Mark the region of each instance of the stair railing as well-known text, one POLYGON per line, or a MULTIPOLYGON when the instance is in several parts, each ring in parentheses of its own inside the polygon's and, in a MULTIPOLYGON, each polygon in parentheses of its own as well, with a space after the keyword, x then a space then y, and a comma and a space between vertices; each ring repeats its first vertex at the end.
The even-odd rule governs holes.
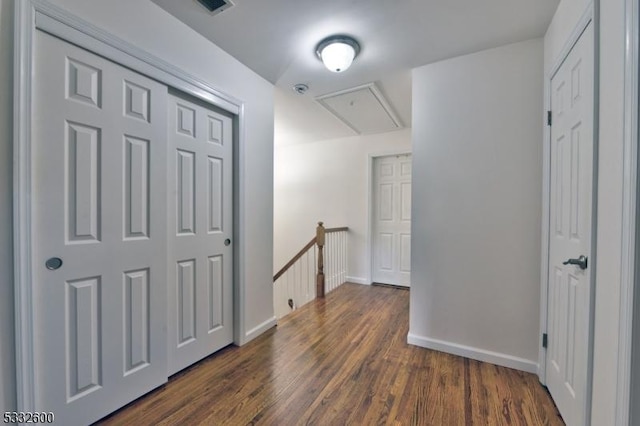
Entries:
POLYGON ((347 257, 348 227, 330 228, 325 230, 323 222, 319 222, 316 231, 316 235, 282 268, 274 276, 274 306, 277 318, 281 317, 316 298, 321 298, 345 282, 347 271, 347 257))

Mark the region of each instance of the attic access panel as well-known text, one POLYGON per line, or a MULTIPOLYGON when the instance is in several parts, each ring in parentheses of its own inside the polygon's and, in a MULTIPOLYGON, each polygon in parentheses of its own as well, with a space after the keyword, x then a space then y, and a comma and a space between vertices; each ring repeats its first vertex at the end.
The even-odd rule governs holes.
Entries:
POLYGON ((213 15, 218 14, 231 7, 234 6, 233 2, 230 0, 197 0, 197 2, 207 9, 213 15))
POLYGON ((316 101, 358 134, 369 134, 386 132, 403 128, 402 123, 393 111, 390 105, 373 82, 365 85, 317 97, 316 101))

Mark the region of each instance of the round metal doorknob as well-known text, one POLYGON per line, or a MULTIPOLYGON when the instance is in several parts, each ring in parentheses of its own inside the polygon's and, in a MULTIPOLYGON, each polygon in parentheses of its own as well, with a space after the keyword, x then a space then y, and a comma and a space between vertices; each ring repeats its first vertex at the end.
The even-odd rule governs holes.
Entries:
POLYGON ((229 246, 231 244, 231 240, 229 239, 225 239, 224 244, 225 246, 229 246))
POLYGON ((63 260, 57 257, 53 257, 48 259, 45 263, 45 267, 49 270, 56 270, 60 268, 63 264, 63 260))

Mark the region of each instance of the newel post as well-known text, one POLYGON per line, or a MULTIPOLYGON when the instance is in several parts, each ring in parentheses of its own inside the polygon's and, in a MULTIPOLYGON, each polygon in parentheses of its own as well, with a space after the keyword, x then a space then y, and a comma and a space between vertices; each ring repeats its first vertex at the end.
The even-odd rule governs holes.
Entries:
POLYGON ((316 297, 321 298, 325 298, 325 282, 324 269, 323 248, 325 244, 325 229, 323 226, 323 222, 318 222, 318 225, 316 229, 316 241, 318 248, 318 267, 317 278, 316 297))

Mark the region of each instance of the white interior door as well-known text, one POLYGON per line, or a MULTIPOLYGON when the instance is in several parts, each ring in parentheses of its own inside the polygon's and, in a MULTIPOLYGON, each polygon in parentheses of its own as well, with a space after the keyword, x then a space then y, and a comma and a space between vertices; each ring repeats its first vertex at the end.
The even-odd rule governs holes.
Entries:
POLYGON ((233 123, 231 115, 222 112, 207 104, 181 94, 170 94, 168 117, 170 151, 169 166, 169 223, 170 246, 168 275, 169 279, 169 373, 172 374, 233 342, 232 249, 232 179, 233 123))
POLYGON ((410 154, 374 158, 373 168, 373 259, 372 282, 404 286, 410 286, 411 194, 411 174, 412 160, 410 154))
POLYGON ((53 411, 57 423, 66 425, 89 424, 166 381, 166 207, 166 123, 167 87, 104 59, 37 30, 35 45, 35 60, 33 122, 33 239, 35 331, 36 405, 38 411, 53 411))
POLYGON ((552 113, 551 140, 551 170, 548 299, 548 338, 546 378, 547 386, 567 425, 584 425, 587 404, 587 389, 591 282, 590 275, 592 215, 593 171, 594 57, 593 24, 589 24, 551 81, 551 103, 552 113), (581 256, 587 257, 587 264, 580 266, 566 263, 568 259, 577 259, 581 256))

